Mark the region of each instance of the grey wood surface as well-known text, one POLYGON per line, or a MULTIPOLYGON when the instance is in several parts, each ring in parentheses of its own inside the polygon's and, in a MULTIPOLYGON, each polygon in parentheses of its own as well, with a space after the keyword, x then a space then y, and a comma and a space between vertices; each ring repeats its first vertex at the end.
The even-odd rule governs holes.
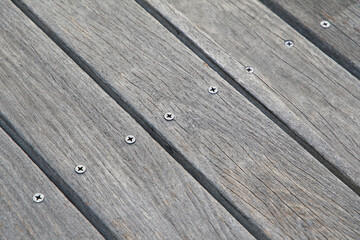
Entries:
POLYGON ((10 137, 0 127, 0 229, 0 239, 45 239, 104 239, 97 231, 87 220, 69 201, 18 146, 14 143, 10 137), (33 201, 33 195, 40 192, 45 195, 44 199, 40 204, 33 201))
MULTIPOLYGON (((147 122, 149 126, 147 130, 167 142, 169 149, 185 158, 189 164, 201 171, 236 210, 249 222, 258 226, 264 237, 289 239, 320 238, 349 238, 356 239, 360 237, 360 198, 247 100, 182 44, 143 9, 133 1, 79 1, 70 4, 66 1, 50 1, 32 0, 25 1, 34 19, 56 41, 110 93, 117 99, 129 105, 129 111, 135 112, 139 122, 147 122), (167 112, 173 112, 176 120, 168 122, 162 116, 167 112), (211 95, 207 89, 213 85, 219 88, 218 94, 211 95)), ((255 81, 255 77, 241 75, 244 80, 255 81)), ((314 55, 322 59, 323 55, 315 50, 314 55)), ((338 66, 330 62, 331 67, 338 66)), ((14 116, 11 121, 18 121, 14 116)), ((21 127, 23 132, 29 131, 21 127)))
MULTIPOLYGON (((86 216, 97 215, 103 223, 94 223, 102 234, 109 239, 254 239, 251 235, 191 176, 169 155, 121 108, 57 46, 19 10, 9 0, 0 1, 0 13, 2 17, 0 24, 0 97, 0 107, 3 119, 7 122, 6 127, 14 129, 50 166, 49 174, 56 173, 73 191, 79 195, 86 208, 79 204, 80 200, 73 201, 86 216), (84 174, 75 174, 74 167, 78 164, 83 164, 88 168, 84 174), (126 135, 135 135, 136 142, 130 145, 125 142, 126 135)), ((52 201, 50 194, 44 203, 52 201)))
MULTIPOLYGON (((359 195, 360 192, 360 81, 332 60, 259 2, 255 0, 245 1, 219 0, 182 0, 178 1, 156 0, 148 0, 155 8, 186 34, 205 52, 240 84, 250 92, 285 123, 319 152, 331 165, 335 166, 340 173, 359 195), (244 70, 244 66, 251 66, 255 69, 254 74, 247 74, 244 70), (292 40, 295 45, 290 48, 284 45, 285 40, 292 40)), ((360 56, 360 52, 352 48, 353 55, 360 56)))
POLYGON ((305 0, 301 1, 293 0, 276 0, 266 1, 262 1, 278 14, 283 15, 283 19, 294 23, 301 33, 302 32, 318 46, 325 49, 339 61, 339 63, 349 70, 360 79, 360 5, 359 0, 319 0, 315 1, 311 0, 305 0), (329 21, 331 25, 329 28, 323 29, 319 23, 324 20, 329 21))

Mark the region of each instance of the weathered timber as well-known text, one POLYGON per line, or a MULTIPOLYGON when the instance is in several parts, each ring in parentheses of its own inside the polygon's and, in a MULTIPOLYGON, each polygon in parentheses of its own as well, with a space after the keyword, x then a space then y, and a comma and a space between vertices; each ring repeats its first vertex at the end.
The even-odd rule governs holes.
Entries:
POLYGON ((303 35, 353 74, 360 80, 360 4, 359 0, 331 0, 333 1, 319 0, 315 1, 311 0, 295 1, 297 0, 273 0, 269 1, 263 0, 259 0, 262 2, 303 35), (331 27, 323 28, 319 24, 323 21, 328 21, 331 27))
POLYGON ((103 239, 99 233, 56 187, 12 140, 0 127, 0 231, 0 239, 10 239, 12 240, 21 239, 103 239), (33 196, 37 193, 42 193, 45 197, 41 203, 37 203, 33 201, 33 196))
MULTIPOLYGON (((360 85, 360 81, 322 52, 259 2, 255 0, 246 1, 188 0, 173 1, 161 0, 149 0, 149 2, 170 21, 181 30, 203 51, 219 66, 232 76, 230 77, 241 85, 278 117, 309 145, 314 155, 322 155, 321 160, 339 177, 355 191, 360 194, 360 85), (250 66, 254 68, 254 74, 247 76, 244 66, 250 66), (286 40, 294 41, 294 46, 290 48, 284 44, 286 40)), ((353 54, 359 56, 360 52, 352 49, 353 54)), ((316 27, 321 28, 320 24, 316 22, 316 27)))
MULTIPOLYGON (((360 233, 360 201, 358 196, 299 145, 237 91, 204 64, 176 38, 172 35, 135 2, 129 1, 125 2, 110 0, 100 2, 92 1, 80 1, 70 4, 65 1, 25 1, 26 5, 17 4, 115 99, 164 146, 178 159, 182 160, 192 167, 200 170, 207 179, 199 178, 200 182, 210 181, 234 208, 238 212, 244 217, 245 224, 258 226, 264 237, 285 238, 358 238, 360 233), (176 116, 174 121, 166 122, 163 116, 165 112, 173 112, 176 116), (211 95, 207 90, 212 84, 219 88, 218 94, 211 95)), ((254 75, 241 75, 243 79, 255 81, 254 75)), ((315 51, 314 55, 323 58, 323 53, 315 51)))
MULTIPOLYGON (((38 165, 61 190, 66 192, 67 196, 107 239, 254 239, 251 235, 190 175, 164 150, 111 98, 54 43, 11 2, 6 0, 0 2, 0 58, 0 107, 3 127, 15 137, 38 165), (73 170, 78 163, 87 166, 86 173, 78 174, 73 170), (127 144, 124 138, 128 135, 133 135, 137 138, 134 144, 127 144)), ((39 208, 53 201, 52 193, 45 192, 46 198, 39 208)))

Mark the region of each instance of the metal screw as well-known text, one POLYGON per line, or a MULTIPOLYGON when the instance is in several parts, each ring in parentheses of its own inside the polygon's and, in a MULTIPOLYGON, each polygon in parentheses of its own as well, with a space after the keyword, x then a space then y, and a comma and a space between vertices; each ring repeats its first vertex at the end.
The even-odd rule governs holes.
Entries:
POLYGON ((33 201, 37 203, 39 203, 43 201, 44 199, 44 195, 41 193, 35 193, 33 197, 33 201))
POLYGON ((125 140, 128 144, 132 144, 135 143, 136 140, 134 136, 133 135, 129 135, 127 136, 126 136, 125 140))
POLYGON ((172 113, 169 112, 164 115, 165 120, 170 121, 172 121, 174 119, 175 115, 172 113))
POLYGON ((218 88, 214 86, 211 86, 209 89, 209 93, 214 94, 218 93, 218 88))
POLYGON ((330 22, 323 20, 325 21, 321 21, 320 24, 323 28, 329 28, 331 26, 330 22))
POLYGON ((286 40, 284 43, 286 44, 284 45, 290 48, 294 46, 294 44, 292 40, 286 40))
POLYGON ((86 171, 86 167, 83 165, 77 165, 75 168, 75 172, 79 174, 82 174, 86 171))
POLYGON ((251 67, 250 66, 246 66, 245 68, 246 72, 250 74, 254 72, 254 69, 251 67))

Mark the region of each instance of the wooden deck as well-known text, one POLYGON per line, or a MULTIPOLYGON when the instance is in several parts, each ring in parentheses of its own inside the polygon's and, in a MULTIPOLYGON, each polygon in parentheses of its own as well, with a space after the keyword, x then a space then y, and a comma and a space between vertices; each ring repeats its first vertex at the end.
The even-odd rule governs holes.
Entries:
POLYGON ((50 0, 1 0, 0 9, 0 239, 297 239, 360 239, 360 2, 356 0, 313 1, 277 0, 125 0, 80 1, 50 0))

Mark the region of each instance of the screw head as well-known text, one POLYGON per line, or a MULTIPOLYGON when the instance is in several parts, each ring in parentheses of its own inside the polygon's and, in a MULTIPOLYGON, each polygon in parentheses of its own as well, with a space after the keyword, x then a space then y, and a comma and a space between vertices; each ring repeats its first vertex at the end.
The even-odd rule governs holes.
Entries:
POLYGON ((254 72, 254 69, 252 67, 248 66, 246 66, 245 69, 246 72, 250 74, 254 72))
POLYGON ((287 40, 284 42, 285 46, 288 46, 286 47, 290 48, 294 46, 294 42, 291 40, 287 40))
POLYGON ((35 193, 33 197, 33 201, 37 203, 41 203, 44 199, 44 195, 41 193, 35 193))
POLYGON ((75 172, 79 174, 82 174, 86 171, 86 167, 83 165, 77 165, 75 168, 75 172))
POLYGON ((135 143, 136 140, 134 136, 132 135, 128 135, 128 137, 127 135, 125 139, 126 143, 131 144, 135 143))
POLYGON ((218 93, 218 88, 215 86, 211 86, 209 89, 209 93, 214 94, 218 93))
POLYGON ((164 115, 165 120, 170 121, 174 120, 175 116, 173 113, 169 112, 164 115))
POLYGON ((325 21, 321 21, 320 23, 321 27, 325 28, 329 28, 331 26, 330 22, 323 20, 325 21))

